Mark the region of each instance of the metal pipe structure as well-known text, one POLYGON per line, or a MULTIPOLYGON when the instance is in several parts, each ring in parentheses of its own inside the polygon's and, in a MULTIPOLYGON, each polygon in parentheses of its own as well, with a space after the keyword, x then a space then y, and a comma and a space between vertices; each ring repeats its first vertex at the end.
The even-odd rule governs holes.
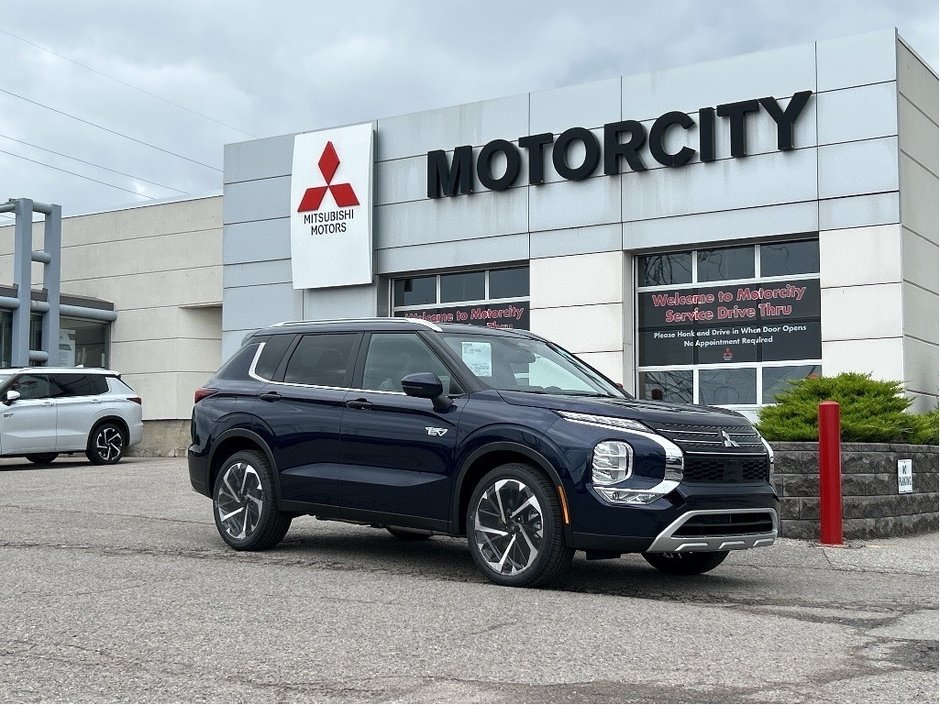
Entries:
POLYGON ((824 545, 843 546, 843 522, 840 423, 840 405, 833 401, 824 401, 819 404, 818 412, 819 418, 819 456, 820 472, 819 481, 820 543, 824 545))

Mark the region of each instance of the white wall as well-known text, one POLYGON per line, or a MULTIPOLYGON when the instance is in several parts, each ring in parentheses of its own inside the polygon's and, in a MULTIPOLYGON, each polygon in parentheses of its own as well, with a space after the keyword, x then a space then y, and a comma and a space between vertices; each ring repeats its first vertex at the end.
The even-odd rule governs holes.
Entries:
MULTIPOLYGON (((112 301, 119 316, 111 327, 111 364, 143 398, 144 420, 189 418, 194 391, 220 366, 222 277, 222 200, 220 196, 136 207, 63 219, 62 293, 112 301)), ((0 282, 12 282, 12 227, 0 230, 0 282)), ((42 245, 42 226, 34 228, 34 249, 42 245)), ((34 289, 40 286, 42 268, 36 265, 33 274, 34 289)))

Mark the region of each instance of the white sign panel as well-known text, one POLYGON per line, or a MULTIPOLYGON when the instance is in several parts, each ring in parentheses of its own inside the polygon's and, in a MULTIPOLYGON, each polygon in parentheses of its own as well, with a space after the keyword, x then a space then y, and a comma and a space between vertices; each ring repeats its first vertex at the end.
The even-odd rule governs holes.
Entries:
POLYGON ((913 493, 912 459, 898 459, 898 483, 899 493, 913 493))
POLYGON ((298 289, 331 287, 373 283, 372 220, 373 126, 369 123, 295 136, 291 184, 291 252, 293 288, 298 289))

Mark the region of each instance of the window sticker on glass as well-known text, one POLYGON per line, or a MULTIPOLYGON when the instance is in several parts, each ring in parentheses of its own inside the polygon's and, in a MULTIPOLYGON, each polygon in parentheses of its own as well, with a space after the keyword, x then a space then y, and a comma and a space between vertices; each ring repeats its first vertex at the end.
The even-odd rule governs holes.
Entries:
POLYGON ((486 342, 471 342, 463 341, 461 344, 461 356, 463 361, 469 368, 475 376, 482 377, 492 377, 492 347, 490 343, 486 342))

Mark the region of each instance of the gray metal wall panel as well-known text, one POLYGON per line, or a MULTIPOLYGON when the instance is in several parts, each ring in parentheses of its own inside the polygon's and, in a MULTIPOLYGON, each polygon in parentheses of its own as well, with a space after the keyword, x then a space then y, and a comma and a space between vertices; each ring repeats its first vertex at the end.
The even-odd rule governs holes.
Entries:
POLYGON ((290 258, 281 260, 248 262, 225 266, 223 270, 223 288, 242 287, 263 284, 285 283, 290 284, 292 280, 290 258))
POLYGON ((580 127, 595 128, 620 119, 621 103, 621 78, 617 78, 545 91, 530 93, 530 122, 527 134, 533 134, 549 132, 557 134, 571 127, 580 127))
POLYGON ((427 166, 426 157, 422 156, 375 163, 375 194, 375 206, 426 199, 426 188, 427 166))
POLYGON ((223 238, 223 264, 227 265, 253 261, 289 258, 291 254, 290 241, 290 226, 288 217, 276 219, 224 225, 223 238))
POLYGON ((895 34, 894 30, 885 30, 865 34, 843 37, 816 42, 818 91, 824 91, 885 81, 895 81, 897 73, 896 69, 895 34))
POLYGON ((898 134, 898 120, 896 83, 888 82, 822 93, 817 96, 818 124, 818 137, 820 145, 887 136, 894 136, 898 134))
POLYGON ((290 175, 292 164, 294 134, 224 145, 224 183, 229 183, 290 175))
POLYGON ((818 149, 818 165, 819 195, 821 199, 897 190, 899 186, 898 169, 898 137, 890 137, 870 140, 823 146, 818 149))
POLYGON ((816 89, 814 48, 812 44, 798 46, 744 55, 688 66, 675 68, 623 78, 623 100, 622 115, 624 119, 653 119, 666 112, 676 110, 688 112, 723 103, 769 96, 788 97, 799 91, 816 89))
POLYGON ((937 97, 940 87, 936 73, 927 68, 902 42, 898 42, 898 79, 899 91, 928 116, 935 124, 940 123, 940 102, 937 97))
POLYGON ((938 220, 940 216, 937 205, 940 200, 940 184, 938 178, 908 156, 902 154, 900 163, 902 187, 901 192, 901 210, 903 226, 936 243, 938 242, 938 220))
POLYGON ((827 230, 893 224, 900 222, 899 195, 897 191, 891 192, 821 200, 819 204, 819 230, 827 230))
POLYGON ((528 188, 517 188, 502 192, 483 192, 436 200, 427 199, 411 203, 380 206, 375 208, 374 231, 376 248, 386 249, 395 247, 437 242, 447 242, 528 231, 528 188))
POLYGON ((530 230, 534 231, 581 227, 611 223, 619 223, 621 219, 621 206, 620 183, 622 176, 602 176, 575 182, 556 182, 530 188, 529 211, 530 230))
POLYGON ((302 317, 302 291, 296 291, 289 284, 270 284, 255 286, 225 288, 223 292, 224 299, 223 310, 223 331, 240 330, 265 326, 282 320, 296 320, 302 317))
POLYGON ((704 164, 698 163, 679 168, 653 170, 623 175, 623 218, 625 222, 667 216, 729 210, 782 203, 816 200, 816 149, 803 149, 789 152, 778 152, 704 164))
POLYGON ((322 289, 304 290, 304 297, 303 312, 305 320, 331 320, 349 318, 376 317, 377 313, 377 289, 376 285, 340 287, 333 289, 322 289))
POLYGON ((535 258, 552 257, 622 250, 622 225, 617 223, 607 225, 537 232, 532 232, 529 239, 530 257, 535 258))
POLYGON ((515 139, 528 133, 528 94, 515 96, 378 120, 377 161, 424 155, 430 150, 449 149, 466 144, 480 146, 495 138, 515 139))
POLYGON ((938 126, 926 115, 905 97, 901 96, 899 100, 899 137, 901 150, 918 161, 935 174, 940 173, 940 164, 938 164, 938 154, 940 154, 940 147, 938 126))
POLYGON ((815 201, 733 210, 647 220, 623 224, 623 250, 635 250, 693 245, 708 242, 807 232, 813 232, 818 229, 817 206, 815 201))
POLYGON ((523 261, 529 260, 529 236, 526 232, 520 234, 465 240, 455 242, 428 244, 381 250, 377 251, 377 267, 380 274, 388 274, 523 261))
POLYGON ((223 203, 223 223, 227 225, 234 223, 286 217, 289 213, 291 176, 273 178, 228 184, 224 186, 223 203))

